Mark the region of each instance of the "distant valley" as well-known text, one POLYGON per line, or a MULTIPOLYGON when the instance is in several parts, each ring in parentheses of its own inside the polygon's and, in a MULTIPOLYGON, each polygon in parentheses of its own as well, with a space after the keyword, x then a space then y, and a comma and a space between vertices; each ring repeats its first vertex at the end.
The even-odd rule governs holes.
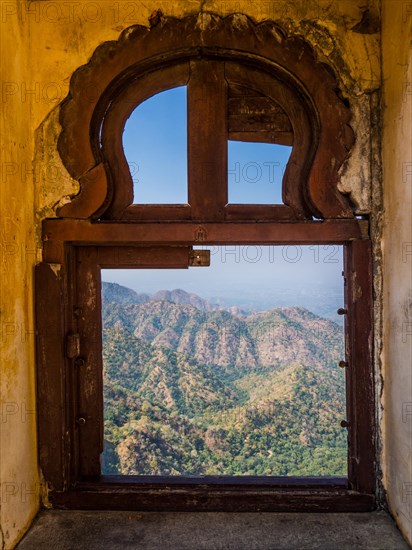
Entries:
POLYGON ((181 289, 160 291, 153 295, 141 294, 115 283, 103 283, 102 302, 105 417, 105 450, 103 456, 103 469, 105 474, 169 475, 346 475, 346 431, 340 427, 340 420, 345 417, 344 373, 336 366, 343 356, 342 328, 331 321, 320 317, 303 308, 285 307, 255 312, 245 311, 237 307, 225 308, 181 289))

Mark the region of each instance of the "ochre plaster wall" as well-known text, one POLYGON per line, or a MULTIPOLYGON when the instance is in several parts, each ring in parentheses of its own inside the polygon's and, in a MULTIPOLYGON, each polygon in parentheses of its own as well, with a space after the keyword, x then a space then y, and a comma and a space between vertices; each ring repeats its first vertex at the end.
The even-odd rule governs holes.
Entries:
MULTIPOLYGON (((5 24, 2 12, 1 27, 1 132, 2 140, 1 154, 0 213, 1 262, 0 273, 0 325, 1 329, 0 350, 1 414, 0 421, 1 541, 7 548, 11 548, 14 540, 29 524, 38 507, 39 497, 39 486, 36 451, 36 442, 34 364, 33 283, 32 269, 36 259, 34 212, 34 191, 32 173, 32 163, 34 143, 34 133, 31 129, 32 114, 35 109, 30 94, 23 102, 20 94, 10 93, 17 87, 30 82, 27 59, 30 46, 28 22, 16 17, 8 18, 5 24)), ((16 8, 16 2, 8 2, 8 8, 16 8)))
POLYGON ((385 0, 382 7, 383 99, 383 123, 382 146, 384 214, 383 253, 384 292, 383 323, 383 418, 384 440, 383 470, 389 508, 407 538, 412 542, 412 43, 412 3, 385 0))
MULTIPOLYGON (((377 103, 373 93, 380 85, 380 45, 378 0, 365 0, 361 3, 351 0, 260 0, 236 0, 116 1, 53 1, 3 0, 0 4, 2 49, 1 182, 0 228, 1 242, 1 293, 0 312, 1 330, 0 351, 1 359, 1 452, 0 461, 1 491, 1 535, 6 548, 11 548, 22 535, 38 509, 41 489, 36 458, 34 331, 33 308, 33 268, 41 253, 39 238, 41 219, 54 215, 54 206, 66 196, 76 192, 77 183, 72 181, 62 166, 56 151, 58 131, 58 104, 66 96, 71 75, 79 66, 86 63, 97 46, 104 41, 117 39, 123 29, 133 24, 147 25, 149 14, 160 8, 165 15, 181 16, 200 11, 213 11, 222 15, 240 12, 260 20, 270 18, 278 21, 291 33, 303 34, 312 45, 320 58, 330 63, 338 73, 343 93, 351 99, 355 114, 353 123, 358 139, 352 159, 346 168, 341 187, 348 191, 353 190, 359 212, 369 212, 373 192, 369 186, 376 152, 376 139, 371 137, 371 107, 377 103)), ((393 131, 390 135, 401 143, 401 137, 393 131)), ((395 195, 391 198, 393 211, 397 202, 395 195)), ((389 6, 387 18, 393 17, 389 6)), ((394 111, 391 116, 395 122, 397 115, 394 111)), ((398 284, 395 276, 391 284, 398 284)), ((412 479, 405 474, 405 481, 412 479)))

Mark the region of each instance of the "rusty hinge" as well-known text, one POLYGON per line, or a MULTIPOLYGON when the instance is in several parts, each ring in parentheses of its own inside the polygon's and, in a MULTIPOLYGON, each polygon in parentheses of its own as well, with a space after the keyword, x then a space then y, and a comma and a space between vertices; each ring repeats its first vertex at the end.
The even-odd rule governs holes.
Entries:
POLYGON ((67 334, 66 341, 66 354, 67 358, 72 359, 79 357, 80 353, 80 335, 77 333, 69 333, 71 334, 67 334))
POLYGON ((198 249, 194 249, 196 250, 191 250, 189 254, 189 266, 206 266, 204 267, 210 266, 210 250, 198 249))

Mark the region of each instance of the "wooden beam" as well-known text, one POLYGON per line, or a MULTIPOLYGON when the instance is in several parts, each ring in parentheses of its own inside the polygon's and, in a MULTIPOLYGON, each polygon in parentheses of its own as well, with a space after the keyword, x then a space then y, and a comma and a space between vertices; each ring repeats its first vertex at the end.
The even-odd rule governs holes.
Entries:
POLYGON ((370 494, 361 494, 341 488, 334 487, 310 488, 296 485, 288 489, 274 488, 262 485, 249 486, 244 484, 239 480, 238 484, 214 486, 206 483, 189 485, 169 483, 158 486, 149 483, 145 485, 108 483, 79 483, 75 490, 63 494, 53 493, 49 497, 55 507, 82 509, 97 509, 153 511, 192 511, 259 512, 306 512, 310 511, 325 512, 364 512, 373 510, 375 506, 374 496, 370 494))
POLYGON ((125 245, 160 244, 166 243, 195 245, 200 244, 220 245, 229 244, 259 244, 263 245, 341 243, 367 238, 368 224, 367 220, 343 220, 282 222, 216 223, 187 223, 183 222, 157 223, 137 223, 91 222, 86 220, 50 219, 43 223, 43 240, 46 244, 45 253, 48 261, 53 261, 53 252, 61 250, 61 242, 70 242, 80 244, 121 244, 125 245))

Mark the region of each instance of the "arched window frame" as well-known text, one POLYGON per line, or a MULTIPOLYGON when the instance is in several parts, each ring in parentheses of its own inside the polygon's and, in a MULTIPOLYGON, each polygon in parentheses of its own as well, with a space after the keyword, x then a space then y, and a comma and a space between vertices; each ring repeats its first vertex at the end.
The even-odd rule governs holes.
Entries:
POLYGON ((61 217, 121 220, 131 219, 187 219, 202 221, 241 219, 349 219, 354 216, 348 198, 338 190, 339 170, 354 142, 354 135, 349 123, 351 115, 349 108, 339 96, 336 79, 326 66, 316 61, 314 53, 301 38, 287 38, 273 21, 256 25, 245 17, 236 16, 224 18, 205 14, 183 19, 161 18, 155 28, 133 27, 123 32, 118 42, 104 44, 98 48, 90 61, 73 75, 69 95, 61 109, 62 132, 59 141, 59 152, 68 171, 80 184, 80 194, 58 211, 61 217), (226 89, 231 82, 259 90, 279 104, 286 113, 292 126, 294 146, 283 180, 284 207, 244 209, 238 213, 231 207, 225 210, 227 199, 227 166, 225 150, 228 134, 226 89), (122 147, 122 134, 127 118, 138 104, 158 92, 182 84, 188 84, 188 126, 189 208, 171 209, 164 206, 144 212, 144 208, 132 206, 132 181, 122 147))
POLYGON ((42 472, 51 488, 50 499, 57 506, 129 509, 234 510, 371 510, 375 501, 372 336, 371 246, 368 234, 368 221, 355 218, 349 199, 338 190, 339 169, 349 153, 355 137, 349 125, 350 109, 339 96, 336 81, 328 68, 317 62, 313 52, 301 38, 288 38, 274 22, 255 23, 243 16, 220 17, 210 14, 177 19, 159 17, 153 28, 133 27, 123 32, 118 42, 105 43, 97 49, 90 62, 74 73, 68 97, 61 107, 62 130, 58 149, 68 172, 80 183, 80 192, 58 211, 58 218, 43 221, 44 260, 36 269, 37 288, 39 449, 42 472), (198 244, 343 244, 345 249, 345 289, 346 365, 349 450, 349 479, 304 478, 200 480, 106 480, 100 474, 100 453, 102 449, 102 429, 100 267, 186 267, 199 261, 191 248, 198 244), (255 87, 282 105, 292 123, 295 148, 283 181, 284 206, 227 205, 226 157, 227 123, 223 88, 229 82, 255 87), (189 114, 189 206, 156 205, 147 207, 132 204, 131 181, 121 142, 125 121, 136 105, 156 92, 189 82, 189 113, 196 112, 190 105, 202 103, 203 119, 189 114), (205 147, 205 137, 219 124, 219 137, 205 147), (217 159, 209 173, 211 158, 217 159))

